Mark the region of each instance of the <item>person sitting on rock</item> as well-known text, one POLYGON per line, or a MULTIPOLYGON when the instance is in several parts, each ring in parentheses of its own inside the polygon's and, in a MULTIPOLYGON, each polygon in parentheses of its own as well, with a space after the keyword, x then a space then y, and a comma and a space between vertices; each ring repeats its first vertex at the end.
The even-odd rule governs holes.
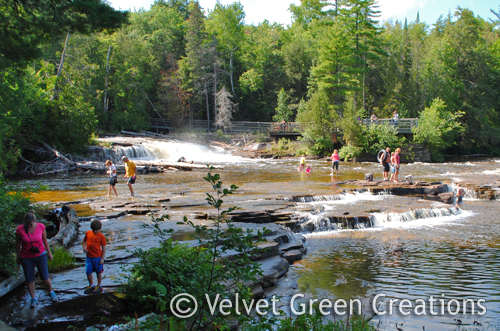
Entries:
POLYGON ((461 187, 459 183, 458 182, 456 188, 456 192, 455 207, 461 209, 462 209, 463 199, 463 198, 465 195, 465 190, 461 187))

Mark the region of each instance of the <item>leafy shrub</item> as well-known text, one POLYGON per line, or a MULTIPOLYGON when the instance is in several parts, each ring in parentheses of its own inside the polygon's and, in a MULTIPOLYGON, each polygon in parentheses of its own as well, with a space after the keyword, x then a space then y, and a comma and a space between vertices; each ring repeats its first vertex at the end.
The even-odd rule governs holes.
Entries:
MULTIPOLYGON (((206 225, 195 225, 185 217, 180 223, 192 227, 198 235, 199 247, 190 247, 174 243, 169 237, 172 229, 165 230, 160 228, 160 223, 169 218, 168 215, 153 220, 152 224, 145 224, 144 227, 153 227, 155 232, 160 239, 160 247, 144 251, 139 249, 135 251, 141 260, 132 266, 128 281, 124 288, 125 295, 135 307, 155 309, 162 313, 170 312, 171 299, 181 293, 187 293, 195 297, 198 307, 197 313, 185 322, 193 329, 201 329, 207 326, 224 329, 228 327, 226 317, 217 312, 213 315, 209 314, 208 296, 213 303, 216 297, 228 298, 238 292, 241 299, 249 299, 251 294, 245 282, 256 281, 256 275, 263 274, 258 264, 250 260, 249 255, 256 242, 262 241, 262 232, 258 232, 254 238, 253 230, 243 230, 234 226, 231 221, 224 219, 224 215, 236 209, 236 206, 221 211, 223 199, 238 188, 234 185, 229 188, 223 188, 220 175, 208 173, 204 179, 212 185, 215 195, 207 194, 206 201, 218 211, 210 227, 206 225), (223 259, 223 254, 230 250, 239 252, 237 258, 223 259)), ((180 302, 180 311, 195 307, 192 303, 180 302)))
POLYGON ((278 319, 274 318, 269 319, 262 317, 255 321, 248 322, 240 329, 243 331, 282 331, 297 330, 320 331, 375 331, 376 329, 374 325, 367 320, 359 319, 352 319, 346 322, 342 321, 329 321, 325 323, 323 316, 317 312, 316 314, 305 314, 297 316, 295 319, 289 318, 278 319))
POLYGON ((398 147, 404 148, 406 144, 406 137, 397 135, 397 130, 395 126, 391 125, 381 124, 371 124, 364 128, 364 140, 362 148, 364 153, 372 155, 376 155, 379 150, 389 147, 394 150, 398 147))
POLYGON ((361 154, 362 156, 363 151, 361 148, 353 146, 345 145, 347 146, 343 146, 339 151, 339 157, 345 160, 346 162, 348 159, 352 159, 360 156, 361 154))
POLYGON ((258 142, 265 142, 266 140, 266 134, 262 133, 264 132, 257 131, 256 133, 255 131, 255 141, 258 142))
POLYGON ((76 267, 76 259, 73 253, 69 251, 63 247, 55 247, 52 252, 53 256, 53 260, 48 262, 49 273, 58 272, 71 269, 76 267))

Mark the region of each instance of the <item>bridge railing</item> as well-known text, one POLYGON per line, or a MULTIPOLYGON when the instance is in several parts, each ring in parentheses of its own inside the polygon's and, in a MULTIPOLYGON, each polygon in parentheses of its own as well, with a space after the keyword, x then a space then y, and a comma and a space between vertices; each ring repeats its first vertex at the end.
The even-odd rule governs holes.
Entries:
POLYGON ((383 118, 385 119, 370 120, 372 119, 364 119, 363 118, 362 123, 368 126, 369 125, 377 124, 380 125, 389 125, 393 126, 397 129, 398 133, 412 133, 413 128, 418 126, 418 118, 401 118, 396 121, 392 119, 387 119, 383 118))
MULTIPOLYGON (((288 122, 284 124, 280 122, 261 122, 239 121, 231 121, 231 127, 225 129, 226 132, 253 132, 286 133, 302 132, 301 124, 297 122, 288 122)), ((392 119, 378 119, 373 121, 369 119, 361 120, 364 125, 380 124, 395 126, 399 133, 412 133, 412 129, 418 125, 418 118, 402 118, 397 121, 393 121, 392 119)), ((171 129, 174 127, 172 121, 156 118, 151 118, 150 121, 152 128, 165 129, 171 129)), ((191 124, 187 120, 184 124, 184 127, 191 128, 197 130, 206 130, 208 124, 207 120, 193 120, 191 124)), ((220 128, 215 126, 211 121, 210 130, 215 131, 220 128)))

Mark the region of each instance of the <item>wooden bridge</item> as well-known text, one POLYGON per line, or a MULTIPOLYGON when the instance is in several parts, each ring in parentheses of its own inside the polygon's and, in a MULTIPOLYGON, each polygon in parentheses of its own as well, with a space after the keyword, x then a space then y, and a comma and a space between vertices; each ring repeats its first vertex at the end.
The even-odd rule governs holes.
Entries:
MULTIPOLYGON (((302 129, 301 124, 297 122, 288 122, 284 124, 277 122, 260 122, 238 121, 232 121, 231 126, 224 131, 231 133, 240 132, 249 132, 253 133, 260 132, 268 134, 272 137, 277 138, 285 137, 294 138, 301 135, 302 129)), ((411 134, 414 127, 418 126, 418 118, 403 118, 396 121, 391 120, 393 119, 379 119, 372 121, 369 119, 364 119, 360 122, 365 125, 390 125, 395 127, 399 134, 411 134)), ((150 118, 151 128, 158 131, 173 130, 174 127, 172 121, 156 118, 150 118)), ((207 130, 208 124, 207 120, 193 120, 191 124, 187 120, 183 126, 184 127, 196 130, 207 130)), ((210 124, 210 131, 215 131, 218 129, 212 121, 210 124)))

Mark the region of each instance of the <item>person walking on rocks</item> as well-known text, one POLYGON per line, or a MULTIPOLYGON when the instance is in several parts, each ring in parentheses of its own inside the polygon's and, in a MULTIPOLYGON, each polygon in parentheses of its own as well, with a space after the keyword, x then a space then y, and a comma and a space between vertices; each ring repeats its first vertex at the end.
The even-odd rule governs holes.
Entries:
POLYGON ((123 156, 122 159, 123 160, 125 164, 125 168, 126 172, 124 178, 129 178, 127 184, 130 190, 132 198, 134 195, 134 191, 132 185, 135 183, 136 179, 136 166, 134 162, 130 160, 129 160, 127 156, 123 156))
POLYGON ((117 174, 116 167, 112 162, 111 160, 106 160, 105 164, 108 168, 108 169, 106 173, 110 175, 110 179, 107 196, 109 197, 111 193, 111 190, 114 190, 116 196, 118 196, 117 191, 115 186, 117 182, 117 174))
POLYGON ((461 187, 459 183, 457 183, 455 199, 455 207, 461 209, 462 209, 463 199, 463 198, 465 195, 465 190, 461 187))
POLYGON ((389 180, 390 162, 391 156, 391 152, 389 147, 386 148, 386 152, 384 155, 380 160, 381 164, 383 167, 383 175, 384 181, 388 181, 389 180))
POLYGON ((48 259, 52 261, 53 257, 48 244, 46 230, 44 224, 36 222, 34 211, 30 211, 25 215, 23 224, 17 227, 16 232, 16 243, 17 263, 22 265, 29 293, 31 297, 30 307, 34 308, 38 305, 38 301, 35 290, 35 264, 41 279, 44 283, 53 302, 57 301, 57 296, 53 289, 48 270, 48 259))
POLYGON ((102 278, 103 266, 105 258, 106 248, 106 240, 104 236, 100 231, 102 227, 102 223, 98 220, 94 220, 91 224, 91 230, 86 232, 83 242, 83 250, 86 255, 86 272, 89 285, 84 291, 85 294, 96 293, 104 292, 101 285, 102 278), (93 272, 96 272, 97 286, 94 286, 93 277, 93 272))
POLYGON ((395 152, 393 164, 395 169, 393 181, 395 182, 399 182, 398 178, 400 167, 400 158, 401 148, 398 147, 395 152))
POLYGON ((339 156, 338 151, 336 148, 332 154, 331 158, 332 164, 332 176, 335 168, 335 173, 338 174, 339 163, 340 159, 339 156))

